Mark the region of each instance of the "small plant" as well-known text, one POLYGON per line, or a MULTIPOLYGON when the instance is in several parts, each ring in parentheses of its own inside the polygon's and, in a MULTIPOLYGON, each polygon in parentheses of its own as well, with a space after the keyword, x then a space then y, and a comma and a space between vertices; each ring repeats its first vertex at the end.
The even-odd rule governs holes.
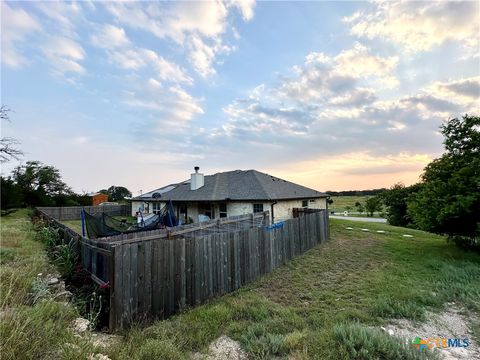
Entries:
POLYGON ((77 264, 79 260, 79 255, 76 240, 72 238, 67 244, 61 244, 54 247, 50 253, 50 256, 60 272, 63 277, 70 279, 73 275, 77 264))
POLYGON ((87 317, 86 317, 89 322, 89 329, 90 331, 94 330, 97 326, 100 314, 101 314, 102 310, 102 295, 97 295, 97 293, 93 292, 90 299, 88 312, 87 313, 87 317))
POLYGON ((47 226, 40 226, 36 227, 36 233, 35 238, 46 246, 47 250, 50 250, 57 245, 61 243, 61 239, 58 230, 47 226))
POLYGON ((51 293, 48 287, 48 283, 46 278, 43 278, 40 273, 33 281, 31 286, 32 300, 33 304, 37 304, 40 300, 51 297, 51 293))

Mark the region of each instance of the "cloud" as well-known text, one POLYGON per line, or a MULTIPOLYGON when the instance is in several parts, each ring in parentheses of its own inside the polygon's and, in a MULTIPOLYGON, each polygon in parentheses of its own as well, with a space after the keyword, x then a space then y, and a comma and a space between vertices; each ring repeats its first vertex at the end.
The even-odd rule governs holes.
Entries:
POLYGON ((401 45, 409 52, 427 51, 448 41, 458 42, 471 51, 478 51, 479 41, 480 10, 478 1, 466 1, 462 2, 450 1, 380 1, 374 3, 374 9, 369 12, 358 12, 349 17, 344 18, 345 22, 351 25, 351 34, 372 39, 384 39, 401 45))
POLYGON ((159 79, 175 83, 180 83, 193 84, 193 79, 189 76, 187 74, 185 70, 176 64, 167 60, 153 51, 148 49, 131 47, 133 48, 124 48, 107 52, 111 62, 122 69, 131 70, 138 70, 148 66, 155 74, 159 79))
POLYGON ((371 54, 369 49, 358 43, 352 48, 341 52, 336 56, 332 57, 321 53, 313 52, 307 55, 303 65, 292 67, 297 77, 284 80, 277 90, 277 96, 282 96, 287 100, 304 101, 322 103, 336 96, 338 103, 357 105, 360 99, 370 103, 374 95, 366 86, 380 86, 388 88, 396 86, 398 82, 393 74, 398 62, 397 57, 382 57, 371 54), (360 82, 365 86, 361 89, 356 89, 360 82))
POLYGON ((154 134, 163 133, 168 126, 170 132, 174 130, 171 127, 182 129, 196 116, 204 113, 201 103, 201 99, 195 98, 178 85, 170 86, 165 86, 155 79, 151 78, 147 81, 143 81, 137 76, 130 76, 125 78, 123 82, 131 89, 123 92, 122 101, 129 106, 149 110, 151 113, 143 124, 138 124, 136 131, 138 133, 149 132, 151 137, 154 134))
MULTIPOLYGON (((228 155, 239 160, 257 154, 266 163, 276 160, 278 152, 282 152, 282 162, 288 164, 303 159, 340 156, 344 154, 364 152, 374 158, 394 157, 400 154, 438 154, 441 149, 441 136, 438 131, 441 123, 449 118, 467 113, 480 113, 478 90, 480 85, 478 77, 432 83, 410 94, 402 95, 386 100, 382 94, 382 81, 391 76, 397 63, 396 59, 375 56, 358 43, 353 49, 341 51, 337 56, 330 56, 320 53, 310 53, 302 65, 295 66, 293 76, 279 76, 279 80, 269 85, 262 84, 254 88, 246 97, 235 100, 223 109, 228 120, 211 131, 203 146, 219 147, 228 143, 234 146, 248 144, 248 152, 228 155), (362 64, 357 68, 349 67, 352 61, 362 64)), ((381 173, 382 168, 372 168, 371 172, 381 173)))
POLYGON ((91 40, 93 44, 98 47, 109 49, 128 46, 130 42, 125 33, 124 29, 115 26, 110 24, 104 24, 98 33, 94 35, 92 35, 91 40))
POLYGON ((1 2, 1 18, 2 22, 1 26, 2 52, 2 63, 13 68, 18 68, 28 63, 27 58, 23 55, 21 53, 20 49, 32 33, 41 31, 41 26, 35 18, 22 9, 12 8, 5 2, 1 2))
POLYGON ((79 21, 83 18, 83 10, 79 3, 75 2, 52 1, 44 2, 34 2, 36 8, 45 15, 43 18, 44 23, 48 20, 50 21, 52 27, 53 27, 61 32, 62 36, 67 36, 73 38, 77 37, 75 29, 75 23, 79 21))
POLYGON ((85 51, 78 43, 71 39, 59 36, 52 36, 48 41, 41 45, 41 50, 53 68, 55 73, 61 75, 65 75, 65 73, 76 73, 81 74, 85 73, 85 69, 79 62, 85 58, 85 51))
POLYGON ((214 65, 219 54, 227 54, 235 48, 224 44, 224 35, 227 31, 228 20, 232 9, 239 9, 245 22, 253 18, 254 1, 231 1, 227 2, 215 1, 202 2, 159 3, 147 3, 149 4, 130 2, 111 2, 104 5, 108 11, 121 23, 134 29, 139 29, 151 33, 159 38, 168 39, 181 46, 187 54, 187 58, 200 76, 207 77, 215 73, 214 65))

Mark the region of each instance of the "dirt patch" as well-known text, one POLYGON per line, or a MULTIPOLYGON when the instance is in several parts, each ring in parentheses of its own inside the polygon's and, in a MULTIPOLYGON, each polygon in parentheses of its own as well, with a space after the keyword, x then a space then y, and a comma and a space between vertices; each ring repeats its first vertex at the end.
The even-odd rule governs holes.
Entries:
POLYGON ((208 354, 204 354, 196 353, 192 356, 192 359, 197 360, 247 360, 248 357, 245 351, 241 348, 240 344, 227 336, 223 335, 216 340, 210 344, 208 354))
POLYGON ((401 338, 410 343, 417 337, 425 340, 430 339, 429 343, 433 345, 433 349, 445 359, 480 360, 480 351, 479 344, 476 343, 468 324, 474 322, 480 321, 479 319, 471 314, 463 315, 467 312, 450 302, 446 311, 439 313, 427 312, 427 321, 423 323, 415 323, 406 319, 394 320, 388 325, 381 328, 391 335, 401 338), (437 347, 436 339, 460 339, 462 345, 464 339, 468 339, 470 345, 467 347, 443 347, 440 340, 437 347))

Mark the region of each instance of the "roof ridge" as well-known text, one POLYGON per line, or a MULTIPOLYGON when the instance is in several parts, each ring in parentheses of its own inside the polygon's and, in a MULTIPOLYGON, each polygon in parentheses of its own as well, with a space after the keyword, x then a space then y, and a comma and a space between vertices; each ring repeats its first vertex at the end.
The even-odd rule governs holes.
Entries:
MULTIPOLYGON (((262 173, 256 170, 252 169, 253 170, 246 170, 248 171, 252 171, 252 174, 253 172, 255 179, 256 177, 257 182, 260 186, 266 196, 266 199, 271 200, 271 197, 269 193, 264 186, 263 183, 259 177, 258 174, 263 174, 265 173, 262 173)), ((269 175, 267 174, 265 174, 265 175, 269 175)))

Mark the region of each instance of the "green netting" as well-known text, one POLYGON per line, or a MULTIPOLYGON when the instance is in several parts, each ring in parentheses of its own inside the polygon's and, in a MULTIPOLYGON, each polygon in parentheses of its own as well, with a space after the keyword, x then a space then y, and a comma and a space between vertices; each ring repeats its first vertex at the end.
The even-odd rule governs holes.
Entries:
POLYGON ((171 201, 161 209, 159 213, 146 219, 142 218, 140 222, 133 224, 127 222, 126 219, 120 220, 108 215, 104 213, 97 215, 91 215, 84 211, 84 221, 86 230, 88 237, 93 239, 95 238, 112 236, 124 233, 131 233, 157 229, 160 228, 177 226, 178 224, 177 220, 174 214, 174 209, 171 201))

